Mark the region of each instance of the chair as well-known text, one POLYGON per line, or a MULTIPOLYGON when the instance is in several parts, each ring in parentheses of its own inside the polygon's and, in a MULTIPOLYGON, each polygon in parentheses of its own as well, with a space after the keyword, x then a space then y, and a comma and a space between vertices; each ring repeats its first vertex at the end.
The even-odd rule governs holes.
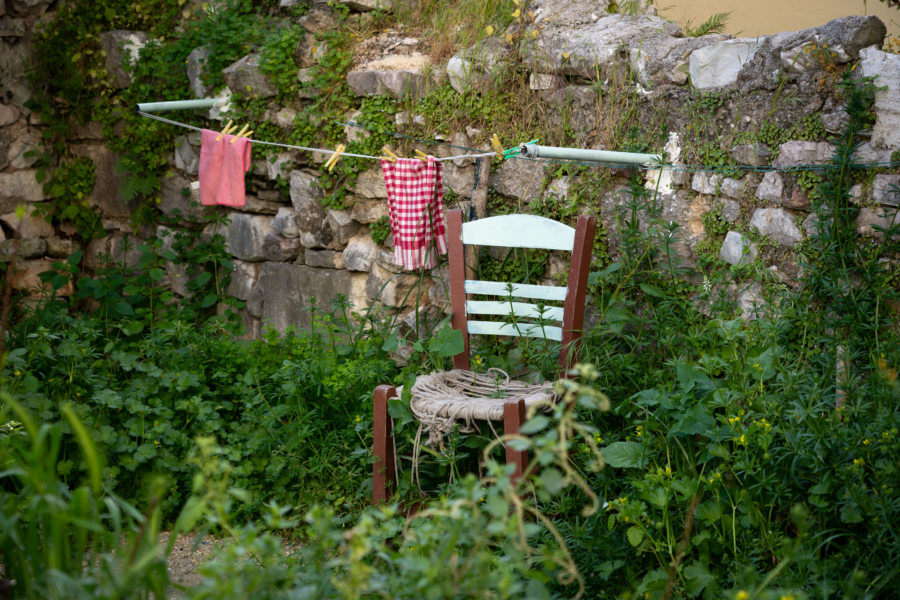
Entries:
MULTIPOLYGON (((517 381, 505 381, 500 384, 484 373, 476 375, 470 371, 469 335, 527 336, 560 341, 559 376, 563 378, 576 359, 583 323, 587 281, 597 217, 581 215, 578 219, 576 228, 536 215, 506 215, 487 218, 463 224, 461 210, 451 210, 447 214, 451 307, 451 326, 463 333, 464 351, 453 357, 454 370, 418 377, 412 389, 411 409, 418 419, 430 421, 430 426, 445 430, 461 419, 467 427, 473 420, 503 421, 505 435, 516 435, 524 421, 528 405, 555 399, 551 384, 536 385, 517 381), (471 280, 466 279, 465 245, 571 251, 568 285, 563 287, 471 280), (472 319, 478 315, 508 317, 505 321, 472 319), (497 297, 501 300, 469 300, 468 295, 497 297), (502 394, 485 394, 486 387, 494 389, 502 384, 502 394), (531 299, 541 304, 515 301, 511 298, 531 299), (564 303, 562 307, 545 307, 548 302, 564 303), (548 326, 546 321, 556 321, 558 325, 548 326)), ((388 413, 388 400, 399 396, 395 386, 381 385, 374 390, 374 434, 373 505, 387 500, 396 475, 396 460, 391 418, 388 413)), ((515 465, 513 479, 520 479, 527 465, 526 452, 513 449, 507 444, 505 448, 507 462, 515 465)))

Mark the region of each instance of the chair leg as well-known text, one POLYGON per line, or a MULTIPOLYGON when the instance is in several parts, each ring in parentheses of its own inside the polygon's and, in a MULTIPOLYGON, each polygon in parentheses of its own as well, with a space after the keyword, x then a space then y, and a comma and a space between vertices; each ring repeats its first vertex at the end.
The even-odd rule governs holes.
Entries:
POLYGON ((394 444, 392 428, 392 420, 388 412, 388 399, 396 396, 396 387, 388 385, 379 385, 374 392, 374 417, 373 421, 374 435, 374 454, 372 504, 375 505, 386 501, 390 496, 396 474, 396 460, 394 452, 394 444))
MULTIPOLYGON (((514 435, 519 433, 521 425, 525 422, 526 412, 524 400, 520 399, 517 401, 509 401, 504 403, 504 433, 507 435, 514 435)), ((515 469, 512 476, 513 484, 517 483, 521 478, 527 466, 527 451, 523 450, 515 450, 505 443, 506 459, 508 464, 515 464, 515 469)))

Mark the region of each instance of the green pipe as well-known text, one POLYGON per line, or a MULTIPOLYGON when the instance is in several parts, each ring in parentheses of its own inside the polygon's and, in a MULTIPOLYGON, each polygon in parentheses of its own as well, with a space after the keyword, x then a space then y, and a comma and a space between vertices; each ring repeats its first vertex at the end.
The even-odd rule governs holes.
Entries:
POLYGON ((541 146, 534 144, 522 144, 521 149, 521 154, 530 158, 547 158, 577 161, 643 165, 653 162, 660 163, 662 158, 658 155, 600 150, 595 150, 541 146))
POLYGON ((218 98, 200 99, 143 103, 136 104, 136 110, 143 112, 156 112, 172 110, 179 110, 199 108, 209 108, 220 104, 224 104, 227 100, 218 98))

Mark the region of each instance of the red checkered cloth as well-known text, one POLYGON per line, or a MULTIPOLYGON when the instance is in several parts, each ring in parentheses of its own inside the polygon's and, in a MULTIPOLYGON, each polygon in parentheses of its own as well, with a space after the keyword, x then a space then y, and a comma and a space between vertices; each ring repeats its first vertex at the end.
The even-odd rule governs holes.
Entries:
POLYGON ((447 248, 442 199, 442 164, 430 155, 426 162, 416 159, 401 158, 394 163, 382 159, 382 166, 388 197, 389 218, 395 246, 394 261, 408 270, 423 268, 433 268, 437 262, 437 253, 446 254, 447 248))

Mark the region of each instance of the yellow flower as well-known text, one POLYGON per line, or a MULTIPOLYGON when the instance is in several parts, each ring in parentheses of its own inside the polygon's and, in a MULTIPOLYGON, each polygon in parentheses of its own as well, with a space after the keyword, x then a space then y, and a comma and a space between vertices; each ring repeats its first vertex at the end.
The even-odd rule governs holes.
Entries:
POLYGON ((735 597, 735 600, 748 600, 749 598, 749 593, 744 590, 739 590, 735 597))
POLYGON ((779 600, 795 600, 795 598, 793 595, 789 594, 785 594, 780 596, 779 600))
POLYGON ((744 434, 742 434, 737 440, 739 444, 746 445, 746 439, 744 434))
POLYGON ((17 369, 14 371, 14 375, 17 377, 21 375, 21 371, 17 369))
POLYGON ((362 422, 361 421, 361 417, 357 415, 355 418, 355 422, 358 423, 362 422))
POLYGON ((868 445, 870 444, 870 440, 867 438, 862 441, 863 445, 868 445))
POLYGON ((521 13, 521 10, 517 8, 512 14, 511 16, 516 19, 520 17, 521 13))
POLYGON ((853 460, 853 464, 856 466, 860 466, 864 464, 864 462, 865 462, 863 458, 857 458, 853 460))
POLYGON ((487 36, 493 35, 494 31, 494 27, 492 25, 488 25, 485 29, 485 32, 487 36))

